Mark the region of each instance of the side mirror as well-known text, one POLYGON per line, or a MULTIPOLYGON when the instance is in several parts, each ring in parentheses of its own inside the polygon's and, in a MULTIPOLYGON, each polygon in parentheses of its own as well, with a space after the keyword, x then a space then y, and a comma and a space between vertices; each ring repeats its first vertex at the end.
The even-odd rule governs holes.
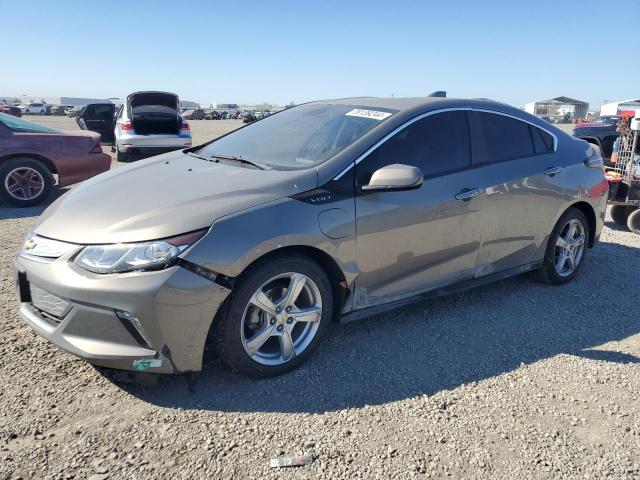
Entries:
POLYGON ((401 164, 392 164, 376 170, 371 177, 368 185, 363 185, 361 188, 362 191, 395 191, 415 189, 419 188, 423 182, 423 175, 418 167, 401 164))

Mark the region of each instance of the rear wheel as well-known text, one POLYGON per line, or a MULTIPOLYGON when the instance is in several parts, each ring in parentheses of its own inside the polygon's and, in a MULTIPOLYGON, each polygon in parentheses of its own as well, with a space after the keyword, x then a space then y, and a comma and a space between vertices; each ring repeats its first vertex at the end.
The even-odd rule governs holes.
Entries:
POLYGON ((119 162, 128 162, 129 156, 128 158, 128 154, 123 152, 119 150, 117 146, 116 147, 116 160, 119 162))
POLYGON ((39 204, 47 198, 53 185, 53 177, 46 167, 40 162, 32 158, 15 158, 5 161, 0 164, 0 197, 8 204, 19 207, 27 207, 39 204))
POLYGON ((231 294, 221 318, 217 318, 213 331, 215 347, 221 358, 232 367, 250 376, 264 378, 278 375, 298 367, 313 353, 329 329, 333 312, 333 297, 329 280, 320 266, 309 258, 299 255, 278 256, 249 268, 236 283, 237 287, 231 294))
POLYGON ((634 211, 634 207, 630 207, 625 205, 614 205, 611 209, 611 216, 614 222, 618 225, 623 226, 627 226, 628 216, 634 211))
POLYGON ((636 234, 640 234, 640 209, 634 209, 629 215, 627 219, 627 225, 630 231, 636 234))
POLYGON ((583 212, 575 208, 569 208, 562 216, 557 223, 550 236, 542 266, 536 273, 539 280, 552 285, 560 285, 568 282, 573 279, 584 262, 588 251, 587 246, 589 235, 589 224, 583 212))

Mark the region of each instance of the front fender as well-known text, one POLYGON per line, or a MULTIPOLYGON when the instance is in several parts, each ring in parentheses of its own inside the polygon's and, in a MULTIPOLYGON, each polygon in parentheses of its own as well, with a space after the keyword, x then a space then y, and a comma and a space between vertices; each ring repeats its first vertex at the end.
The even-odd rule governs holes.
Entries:
POLYGON ((221 218, 215 221, 207 235, 188 252, 184 259, 232 278, 237 277, 251 264, 265 255, 286 247, 301 246, 316 248, 330 255, 337 263, 349 285, 357 274, 355 254, 355 219, 352 198, 321 205, 310 204, 289 198, 285 198, 221 218), (327 237, 320 228, 318 219, 320 214, 327 210, 339 208, 345 212, 345 224, 341 230, 344 236, 338 239, 327 237))

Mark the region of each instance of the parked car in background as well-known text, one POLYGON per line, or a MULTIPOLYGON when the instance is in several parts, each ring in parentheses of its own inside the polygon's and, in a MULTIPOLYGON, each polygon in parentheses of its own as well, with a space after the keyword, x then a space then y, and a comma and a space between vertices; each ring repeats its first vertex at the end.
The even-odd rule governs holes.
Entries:
POLYGON ((75 189, 49 208, 30 232, 15 263, 20 293, 20 313, 38 333, 66 350, 102 367, 158 373, 201 371, 204 345, 208 337, 221 358, 237 370, 256 377, 271 377, 299 367, 321 343, 334 319, 352 320, 373 315, 410 302, 531 271, 547 284, 560 285, 574 280, 601 232, 606 204, 607 185, 599 155, 587 144, 520 110, 494 101, 429 98, 353 98, 302 104, 213 140, 200 148, 171 153, 147 161, 139 168, 117 169, 75 189))
POLYGON ((22 115, 22 111, 19 107, 15 106, 5 105, 0 105, 0 113, 3 113, 17 117, 21 117, 22 115))
POLYGON ((254 122, 258 119, 256 115, 252 112, 248 112, 244 114, 242 118, 244 124, 245 123, 246 124, 254 122))
POLYGON ((64 132, 8 115, 0 113, 0 198, 10 205, 21 207, 33 206, 44 202, 48 196, 54 183, 54 175, 57 175, 58 186, 66 186, 90 178, 109 169, 111 162, 110 155, 103 153, 99 141, 99 135, 92 132, 64 132))
POLYGON ((82 106, 75 106, 68 108, 65 109, 65 113, 67 117, 73 118, 78 116, 82 111, 85 107, 84 105, 82 106))
POLYGON ((82 128, 96 131, 106 136, 110 128, 114 131, 114 144, 117 154, 117 160, 122 162, 130 160, 130 154, 155 154, 188 147, 192 144, 191 134, 189 124, 179 112, 179 97, 175 94, 166 92, 150 91, 135 92, 128 96, 125 104, 121 105, 114 117, 115 105, 111 104, 89 104, 79 117, 78 122, 82 128))
POLYGON ((205 109, 204 112, 205 114, 204 119, 207 120, 219 120, 220 116, 219 112, 214 109, 205 109))
POLYGON ((66 115, 66 113, 67 109, 72 108, 74 107, 67 105, 51 105, 48 114, 56 116, 61 116, 66 115))
POLYGON ((196 108, 195 110, 192 110, 190 115, 189 116, 188 120, 204 120, 205 115, 204 110, 200 108, 196 108))
POLYGON ((573 136, 584 140, 596 146, 603 158, 605 165, 610 166, 615 166, 612 162, 611 158, 612 156, 614 143, 619 136, 617 129, 617 123, 606 122, 597 122, 592 123, 576 124, 572 132, 573 136))
POLYGON ((19 106, 24 114, 29 115, 46 115, 46 105, 42 103, 30 103, 28 104, 24 104, 19 106))

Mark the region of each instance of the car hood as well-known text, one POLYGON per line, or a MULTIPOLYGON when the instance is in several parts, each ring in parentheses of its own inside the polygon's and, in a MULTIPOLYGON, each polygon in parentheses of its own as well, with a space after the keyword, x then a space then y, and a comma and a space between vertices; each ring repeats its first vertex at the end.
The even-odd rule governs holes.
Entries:
POLYGON ((239 211, 315 188, 317 184, 317 170, 291 171, 261 170, 234 163, 215 163, 193 157, 180 152, 172 152, 104 173, 86 181, 57 200, 43 214, 36 223, 34 233, 45 237, 80 244, 124 243, 164 238, 211 226, 216 219, 239 211))

